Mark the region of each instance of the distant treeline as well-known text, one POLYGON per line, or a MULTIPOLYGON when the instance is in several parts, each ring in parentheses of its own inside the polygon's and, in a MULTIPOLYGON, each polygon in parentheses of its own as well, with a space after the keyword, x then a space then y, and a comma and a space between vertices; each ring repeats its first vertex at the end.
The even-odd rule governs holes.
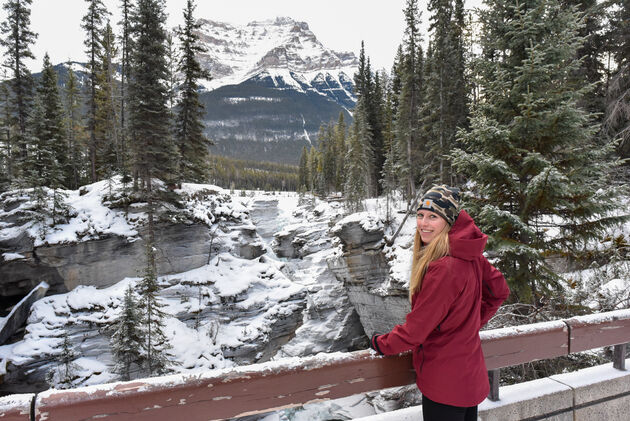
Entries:
POLYGON ((284 191, 296 191, 298 187, 298 167, 291 165, 266 162, 260 162, 245 160, 241 160, 215 155, 210 156, 211 165, 210 182, 219 186, 232 189, 254 189, 284 191))

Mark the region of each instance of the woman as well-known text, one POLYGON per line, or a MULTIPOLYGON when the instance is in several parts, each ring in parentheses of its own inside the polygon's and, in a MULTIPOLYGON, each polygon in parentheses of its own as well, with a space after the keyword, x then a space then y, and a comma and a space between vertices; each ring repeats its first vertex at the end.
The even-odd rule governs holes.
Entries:
POLYGON ((388 334, 372 336, 371 347, 381 355, 392 355, 413 349, 413 361, 417 384, 422 394, 423 417, 425 421, 477 420, 477 406, 489 393, 488 377, 478 331, 493 316, 510 292, 502 274, 482 255, 487 239, 464 210, 459 211, 459 189, 445 186, 435 186, 424 195, 417 209, 417 228, 415 233, 413 263, 409 289, 411 309, 404 324, 398 325, 388 334))

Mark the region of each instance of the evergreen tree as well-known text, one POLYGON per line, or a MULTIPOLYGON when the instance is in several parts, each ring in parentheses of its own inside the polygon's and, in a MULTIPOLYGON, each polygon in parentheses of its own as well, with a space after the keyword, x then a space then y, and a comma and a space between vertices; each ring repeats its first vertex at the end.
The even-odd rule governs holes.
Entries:
POLYGON ((5 76, 0 84, 0 104, 1 108, 0 117, 0 191, 6 191, 9 187, 13 179, 14 169, 13 159, 15 151, 13 145, 14 140, 13 135, 13 118, 11 114, 10 103, 11 102, 8 83, 5 76))
POLYGON ((141 316, 138 306, 138 302, 130 284, 125 292, 122 305, 122 309, 119 317, 114 325, 115 330, 112 336, 111 341, 112 352, 116 363, 113 370, 120 375, 122 380, 130 380, 133 367, 135 366, 140 367, 143 362, 143 356, 142 349, 144 345, 144 337, 141 328, 141 316))
POLYGON ((497 265, 505 275, 518 302, 536 302, 556 284, 556 277, 544 259, 550 254, 559 252, 574 256, 589 239, 597 238, 603 228, 619 223, 621 218, 608 217, 608 212, 615 208, 617 189, 609 188, 604 171, 612 164, 603 160, 610 148, 593 148, 593 137, 598 130, 592 115, 577 106, 590 86, 576 86, 574 75, 580 64, 575 55, 582 44, 578 14, 565 7, 557 0, 532 0, 527 2, 495 0, 487 0, 487 9, 481 11, 483 56, 480 63, 483 100, 475 106, 469 132, 460 132, 460 139, 467 149, 454 152, 454 164, 469 176, 474 186, 474 198, 468 206, 482 230, 489 234, 489 248, 498 254, 497 265))
MULTIPOLYGON (((611 41, 608 49, 614 61, 617 65, 609 82, 607 92, 607 105, 604 126, 608 136, 619 140, 618 152, 622 158, 630 158, 630 24, 630 5, 627 1, 619 0, 612 1, 614 7, 610 17, 610 30, 607 35, 611 41)), ((628 172, 624 177, 628 178, 628 172)))
POLYGON ((110 178, 122 167, 121 147, 119 141, 119 119, 117 106, 118 102, 115 75, 117 71, 114 61, 118 51, 115 46, 115 37, 108 21, 101 34, 101 47, 98 53, 98 66, 95 77, 95 96, 94 100, 95 110, 94 132, 96 149, 96 160, 95 164, 97 179, 110 178))
POLYGON ((407 0, 406 7, 404 11, 406 23, 403 57, 400 71, 401 85, 396 120, 396 129, 398 149, 401 154, 398 159, 401 177, 404 181, 404 191, 407 197, 415 197, 415 182, 417 175, 418 162, 413 162, 421 158, 422 147, 419 143, 420 128, 419 117, 419 108, 422 103, 423 79, 422 69, 423 53, 420 43, 420 34, 419 29, 420 19, 418 9, 417 0, 407 0))
POLYGON ((88 5, 88 11, 83 18, 81 27, 86 31, 86 37, 84 41, 86 48, 85 52, 88 57, 87 67, 89 78, 89 92, 87 98, 87 130, 89 134, 89 158, 91 167, 90 172, 92 182, 98 181, 97 168, 97 163, 98 143, 96 127, 97 123, 97 95, 98 75, 100 68, 99 58, 101 55, 103 26, 105 18, 109 14, 106 9, 101 0, 85 0, 88 5))
POLYGON ((128 182, 130 154, 129 148, 128 123, 128 88, 131 69, 131 58, 130 53, 132 50, 132 33, 131 22, 132 6, 130 0, 121 0, 121 20, 119 23, 122 28, 122 33, 120 41, 121 58, 120 103, 120 157, 121 161, 120 166, 122 173, 124 182, 128 182))
POLYGON ((345 160, 345 176, 344 193, 347 200, 348 210, 351 212, 356 212, 362 210, 362 200, 367 198, 370 187, 371 175, 369 170, 372 164, 373 155, 370 147, 371 143, 371 128, 369 125, 367 115, 363 101, 359 99, 354 116, 354 122, 351 127, 350 132, 345 160))
POLYGON ((76 377, 76 366, 73 361, 79 356, 74 350, 71 343, 67 332, 64 332, 62 339, 61 348, 59 355, 55 359, 57 366, 48 373, 47 378, 49 384, 53 387, 59 389, 69 389, 73 387, 73 381, 76 377))
POLYGON ((326 125, 322 125, 323 131, 323 137, 320 137, 319 142, 319 146, 321 151, 322 163, 322 173, 324 188, 324 192, 327 194, 334 190, 335 190, 336 162, 336 154, 334 138, 334 123, 332 122, 326 125))
POLYGON ((70 169, 70 180, 68 186, 71 189, 78 189, 85 178, 84 164, 85 158, 83 151, 85 150, 84 133, 81 116, 81 100, 80 89, 74 72, 68 62, 68 78, 65 84, 64 94, 66 114, 66 129, 68 144, 68 153, 70 169))
POLYGON ((302 188, 307 189, 309 182, 309 174, 308 161, 309 153, 305 145, 301 154, 299 162, 298 177, 298 183, 300 191, 302 188))
POLYGON ((179 70, 183 76, 183 80, 180 86, 180 98, 177 107, 176 137, 181 157, 180 170, 182 180, 193 182, 203 182, 207 181, 209 159, 209 146, 213 144, 205 135, 203 121, 205 109, 199 98, 198 90, 200 80, 211 80, 208 72, 202 69, 196 57, 206 51, 199 41, 198 33, 201 23, 195 22, 193 14, 195 7, 193 0, 188 0, 184 15, 184 26, 178 32, 181 44, 181 58, 179 64, 179 70))
POLYGON ((170 348, 163 330, 164 326, 163 320, 166 315, 163 310, 164 304, 161 303, 159 296, 160 287, 157 279, 157 275, 155 255, 155 247, 153 219, 153 204, 150 200, 149 207, 149 220, 148 235, 146 241, 146 265, 144 275, 139 285, 139 292, 142 310, 142 323, 144 330, 144 355, 142 359, 144 361, 146 370, 149 376, 162 375, 168 371, 169 364, 167 351, 170 348))
POLYGON ((134 49, 132 59, 132 75, 129 86, 130 129, 133 142, 133 155, 135 171, 143 185, 143 189, 150 194, 152 190, 152 179, 156 177, 164 181, 170 186, 175 185, 177 151, 170 135, 170 115, 167 105, 167 89, 164 83, 167 77, 166 50, 166 39, 164 2, 160 0, 139 0, 134 18, 134 49))
POLYGON ((337 123, 334 127, 334 134, 333 132, 334 139, 335 161, 335 190, 338 191, 343 192, 345 176, 344 160, 347 152, 346 137, 346 126, 343 112, 340 112, 337 123))
POLYGON ((0 26, 0 31, 5 37, 0 39, 0 43, 6 50, 4 67, 11 69, 11 78, 10 83, 12 103, 11 110, 17 129, 11 142, 19 151, 16 155, 18 162, 25 159, 27 154, 27 139, 29 135, 27 125, 32 112, 33 92, 33 82, 31 74, 25 64, 25 60, 35 59, 29 47, 35 40, 38 35, 30 30, 30 6, 33 0, 7 0, 3 6, 7 16, 0 26))
POLYGON ((423 178, 451 185, 455 183, 455 174, 451 166, 448 156, 455 145, 457 128, 465 126, 468 115, 467 90, 465 78, 464 51, 464 21, 463 4, 461 0, 431 0, 428 5, 428 9, 431 13, 430 20, 430 28, 431 34, 430 49, 427 53, 425 67, 425 99, 422 107, 423 131, 427 144, 426 149, 427 155, 426 159, 427 167, 423 178))

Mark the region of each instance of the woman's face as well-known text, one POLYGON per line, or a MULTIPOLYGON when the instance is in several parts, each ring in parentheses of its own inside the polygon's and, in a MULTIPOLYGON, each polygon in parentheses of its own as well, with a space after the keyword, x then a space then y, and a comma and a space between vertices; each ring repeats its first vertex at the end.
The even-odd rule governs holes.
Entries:
POLYGON ((417 212, 417 229, 421 237, 423 244, 429 244, 444 228, 447 224, 446 220, 434 212, 422 209, 417 212))

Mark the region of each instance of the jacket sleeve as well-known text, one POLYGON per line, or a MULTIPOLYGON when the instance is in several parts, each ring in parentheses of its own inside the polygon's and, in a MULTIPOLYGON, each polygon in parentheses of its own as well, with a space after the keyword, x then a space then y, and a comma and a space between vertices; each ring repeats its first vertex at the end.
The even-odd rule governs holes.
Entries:
POLYGON ((484 326, 496 312, 505 299, 509 296, 510 290, 501 272, 491 265, 485 257, 482 257, 482 290, 481 313, 481 323, 480 327, 484 326))
POLYGON ((405 324, 398 325, 390 332, 373 338, 375 348, 384 355, 394 355, 411 349, 423 343, 428 336, 446 316, 452 304, 463 289, 462 285, 457 285, 456 279, 449 271, 446 263, 442 259, 430 264, 423 280, 422 288, 415 298, 411 312, 407 314, 405 324))

